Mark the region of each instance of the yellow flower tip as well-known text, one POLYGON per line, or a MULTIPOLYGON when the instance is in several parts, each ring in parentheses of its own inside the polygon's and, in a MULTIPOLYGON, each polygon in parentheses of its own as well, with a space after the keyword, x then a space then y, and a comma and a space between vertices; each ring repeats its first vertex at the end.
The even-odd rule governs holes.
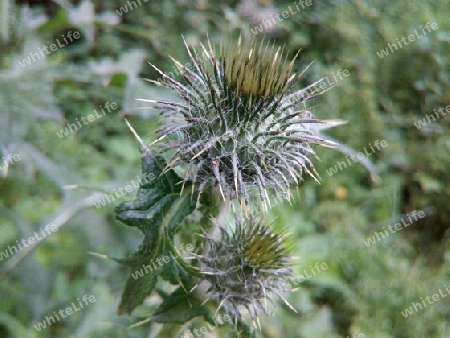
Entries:
POLYGON ((225 79, 230 86, 234 88, 239 95, 245 95, 256 98, 261 97, 265 99, 270 96, 275 96, 281 94, 292 80, 292 75, 291 73, 296 55, 293 60, 287 63, 287 55, 284 54, 284 46, 276 49, 273 42, 271 47, 262 41, 259 44, 254 38, 250 43, 248 47, 241 47, 240 40, 235 47, 224 48, 221 44, 220 51, 220 59, 225 61, 225 79), (224 50, 229 50, 225 56, 224 50))

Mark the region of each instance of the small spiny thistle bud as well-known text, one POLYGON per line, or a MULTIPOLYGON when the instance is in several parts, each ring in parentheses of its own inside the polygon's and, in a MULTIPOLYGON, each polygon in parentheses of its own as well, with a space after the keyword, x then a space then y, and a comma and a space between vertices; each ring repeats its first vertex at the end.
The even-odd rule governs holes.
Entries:
POLYGON ((243 218, 235 216, 235 226, 227 226, 227 230, 215 222, 220 231, 220 239, 215 239, 209 235, 204 235, 206 243, 206 252, 198 258, 203 279, 209 282, 208 299, 216 299, 219 303, 219 308, 223 308, 234 318, 241 317, 241 308, 246 308, 253 319, 257 318, 260 312, 267 314, 267 300, 274 304, 274 296, 278 296, 290 307, 295 311, 281 294, 292 290, 288 281, 291 276, 288 253, 290 249, 285 233, 277 233, 254 217, 250 215, 243 218))
POLYGON ((166 126, 159 131, 157 142, 166 139, 160 146, 165 151, 176 148, 166 169, 173 168, 181 164, 186 164, 184 182, 199 183, 199 196, 209 184, 218 185, 222 198, 249 202, 250 191, 256 189, 264 205, 268 200, 267 190, 271 189, 280 197, 291 198, 290 185, 299 183, 305 171, 317 180, 311 157, 316 155, 310 145, 317 144, 333 146, 334 144, 319 136, 318 131, 334 124, 329 121, 318 120, 306 108, 306 100, 321 94, 319 90, 312 85, 298 91, 290 92, 300 75, 293 72, 294 63, 297 56, 288 61, 283 49, 269 43, 252 41, 246 48, 239 39, 237 45, 226 48, 222 43, 217 51, 208 42, 208 47, 202 46, 202 58, 185 44, 193 66, 188 68, 172 58, 183 79, 182 84, 153 66, 162 75, 163 81, 150 81, 175 91, 182 102, 146 100, 140 100, 153 103, 164 113, 174 117, 175 125, 166 126), (312 128, 319 123, 322 128, 312 128))

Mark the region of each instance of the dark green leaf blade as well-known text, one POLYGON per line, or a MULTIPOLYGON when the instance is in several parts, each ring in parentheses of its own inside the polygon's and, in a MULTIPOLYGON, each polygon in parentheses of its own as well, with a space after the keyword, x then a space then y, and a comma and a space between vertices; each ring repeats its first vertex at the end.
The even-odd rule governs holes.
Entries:
MULTIPOLYGON (((141 305, 145 298, 152 292, 156 285, 157 279, 159 272, 159 268, 147 274, 145 271, 143 275, 136 278, 131 275, 128 277, 125 288, 122 294, 122 298, 118 310, 119 315, 131 313, 137 306, 141 305)), ((136 275, 136 270, 131 273, 136 275)))
POLYGON ((196 208, 196 198, 187 193, 180 196, 181 188, 180 182, 181 178, 172 170, 165 170, 166 162, 162 157, 158 156, 142 143, 140 147, 142 158, 142 181, 136 197, 133 201, 121 203, 115 208, 116 218, 128 226, 136 227, 145 235, 139 250, 130 257, 116 260, 131 267, 131 274, 127 280, 118 311, 119 314, 131 313, 153 290, 159 277, 165 270, 164 277, 173 283, 179 281, 180 266, 172 260, 170 249, 165 243, 166 239, 171 241, 181 221, 196 208), (170 264, 160 265, 161 259, 166 256, 171 258, 170 264))
POLYGON ((182 324, 197 316, 208 316, 208 312, 207 308, 201 305, 200 301, 196 299, 193 295, 184 290, 183 288, 179 287, 172 294, 167 297, 155 312, 152 318, 153 321, 158 322, 173 322, 182 324))

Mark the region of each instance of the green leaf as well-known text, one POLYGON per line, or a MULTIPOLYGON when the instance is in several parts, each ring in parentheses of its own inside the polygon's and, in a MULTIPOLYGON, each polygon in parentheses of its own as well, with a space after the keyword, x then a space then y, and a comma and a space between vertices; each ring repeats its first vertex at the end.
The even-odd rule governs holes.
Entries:
POLYGON ((156 322, 167 322, 184 323, 198 316, 208 316, 209 314, 207 308, 201 305, 200 301, 196 299, 193 295, 184 290, 183 288, 179 287, 172 294, 167 297, 154 313, 152 320, 156 322))
POLYGON ((0 316, 0 322, 1 326, 5 327, 10 334, 12 334, 17 337, 32 338, 38 337, 37 336, 36 332, 34 329, 28 328, 24 325, 17 319, 10 315, 6 313, 1 313, 0 316))
MULTIPOLYGON (((54 67, 47 66, 45 59, 40 59, 35 64, 32 61, 27 68, 24 59, 30 58, 25 53, 15 60, 22 63, 26 68, 17 67, 5 72, 0 73, 0 82, 3 84, 0 93, 0 105, 2 109, 0 116, 0 149, 7 149, 11 145, 19 143, 25 139, 29 129, 32 129, 37 120, 45 119, 62 120, 61 112, 56 103, 53 93, 53 84, 54 78, 53 73, 54 67)), ((39 41, 26 40, 25 52, 37 50, 39 41)))
POLYGON ((157 338, 178 337, 180 336, 180 332, 183 326, 182 324, 178 325, 171 323, 170 324, 162 325, 162 327, 160 331, 158 331, 157 335, 154 337, 157 338))
POLYGON ((50 32, 54 32, 66 28, 70 27, 69 15, 68 14, 66 10, 62 6, 58 6, 56 9, 56 13, 55 14, 52 18, 52 20, 47 21, 43 24, 38 27, 37 30, 40 33, 50 32))
POLYGON ((181 265, 173 260, 172 247, 165 241, 172 241, 177 228, 181 221, 195 209, 196 203, 196 197, 186 193, 180 195, 181 187, 179 183, 182 179, 172 170, 164 171, 166 164, 165 160, 160 156, 155 155, 149 148, 141 143, 140 148, 142 156, 142 181, 135 200, 122 203, 115 208, 116 217, 125 224, 132 227, 137 227, 144 235, 143 241, 138 251, 129 258, 117 259, 118 262, 128 265, 131 269, 131 274, 127 281, 118 310, 118 314, 131 313, 153 291, 159 275, 163 274, 164 278, 173 283, 178 283, 181 265), (168 257, 172 260, 168 263, 162 265, 162 259, 168 257))
POLYGON ((170 262, 164 265, 164 266, 161 273, 162 278, 168 281, 172 284, 177 285, 179 285, 181 281, 180 274, 180 270, 181 268, 173 256, 170 256, 170 262))
MULTIPOLYGON (((131 313, 137 306, 141 305, 144 300, 153 290, 156 284, 158 275, 161 269, 156 269, 150 273, 146 273, 141 277, 135 279, 132 275, 128 277, 125 288, 122 294, 122 298, 118 310, 119 315, 131 313)), ((141 269, 143 264, 132 265, 132 273, 136 273, 137 270, 141 269)))
MULTIPOLYGON (((235 325, 234 324, 222 309, 218 314, 214 314, 215 311, 211 309, 211 305, 205 305, 192 294, 179 287, 173 293, 166 297, 163 302, 155 312, 152 318, 152 321, 163 323, 184 323, 196 317, 202 316, 205 321, 210 324, 207 328, 212 328, 224 325, 235 325)), ((236 324, 242 338, 250 338, 255 337, 253 328, 241 319, 237 319, 236 324)))

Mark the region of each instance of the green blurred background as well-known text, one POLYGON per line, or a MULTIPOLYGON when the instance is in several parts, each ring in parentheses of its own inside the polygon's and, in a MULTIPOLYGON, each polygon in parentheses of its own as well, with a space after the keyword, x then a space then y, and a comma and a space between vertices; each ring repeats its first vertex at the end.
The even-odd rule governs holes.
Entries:
MULTIPOLYGON (((298 284, 298 289, 287 297, 298 311, 297 315, 281 303, 272 317, 262 317, 260 337, 450 337, 450 298, 442 298, 405 318, 401 311, 450 286, 450 174, 450 113, 418 128, 417 123, 441 108, 450 107, 450 1, 327 0, 306 2, 261 0, 223 1, 189 0, 135 1, 10 1, 0 1, 0 252, 4 252, 0 262, 0 337, 173 337, 180 326, 155 324, 149 321, 137 326, 129 326, 147 318, 159 303, 158 296, 152 296, 131 316, 117 317, 116 310, 128 271, 100 254, 121 258, 136 250, 141 240, 139 232, 115 221, 113 208, 119 201, 133 199, 135 190, 104 206, 96 207, 105 195, 125 186, 140 175, 140 157, 134 137, 124 123, 124 115, 148 144, 154 140, 160 113, 135 100, 171 97, 175 95, 142 80, 146 78, 157 79, 161 76, 148 65, 149 61, 168 73, 174 70, 169 55, 186 64, 189 60, 182 40, 195 47, 201 42, 252 36, 259 26, 267 28, 256 35, 285 46, 291 57, 301 48, 295 67, 300 71, 315 61, 300 81, 302 87, 346 69, 350 74, 323 95, 310 102, 311 111, 321 119, 345 119, 349 123, 330 130, 327 134, 359 152, 382 139, 389 145, 369 157, 379 173, 377 182, 361 164, 354 164, 329 176, 329 170, 346 156, 331 149, 317 148, 316 168, 321 177, 320 185, 309 177, 295 192, 294 202, 273 207, 269 215, 279 226, 288 227, 296 238, 294 275, 302 274, 317 263, 326 263, 329 268, 298 284), (96 302, 39 332, 32 326, 85 295, 95 295, 96 302), (423 210, 427 216, 367 247, 364 241, 414 210, 423 210), (48 224, 61 226, 56 232, 33 245, 11 254, 11 247, 48 224), (118 108, 59 138, 60 130, 103 108, 107 102, 118 104, 118 108), (380 51, 417 31, 422 37, 381 58, 380 51), (59 41, 58 49, 25 64, 24 59, 59 41), (424 34, 422 28, 428 22, 438 24, 438 28, 424 34), (79 32, 80 38, 64 42, 70 32, 79 32), (276 15, 289 10, 287 18, 276 15)), ((205 337, 235 337, 226 327, 209 332, 205 337)), ((201 319, 188 323, 185 327, 202 327, 201 319)))

